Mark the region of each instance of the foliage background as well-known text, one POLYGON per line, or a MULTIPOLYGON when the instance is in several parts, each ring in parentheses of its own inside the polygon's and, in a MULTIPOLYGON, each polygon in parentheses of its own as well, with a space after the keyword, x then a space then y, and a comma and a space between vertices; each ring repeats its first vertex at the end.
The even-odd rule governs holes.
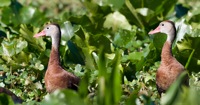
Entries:
MULTIPOLYGON (((0 7, 0 40, 1 44, 0 49, 0 86, 7 88, 26 101, 22 104, 47 104, 52 105, 65 103, 70 104, 94 104, 98 105, 101 104, 105 105, 124 104, 128 105, 139 104, 192 104, 200 104, 198 99, 200 84, 199 80, 200 58, 199 51, 200 41, 200 11, 200 2, 196 0, 130 0, 54 0, 46 1, 44 0, 1 0, 0 7), (186 68, 190 77, 190 88, 184 87, 180 93, 179 89, 179 85, 181 81, 181 77, 169 90, 163 98, 158 95, 155 84, 155 74, 160 62, 160 55, 162 46, 167 36, 161 33, 149 37, 148 32, 153 29, 163 20, 170 20, 175 21, 178 32, 176 41, 173 47, 173 54, 186 68), (40 31, 45 24, 50 22, 60 23, 62 32, 61 57, 63 67, 81 78, 81 83, 78 92, 67 90, 57 91, 51 95, 47 94, 45 90, 43 77, 47 67, 51 45, 51 40, 47 38, 34 39, 33 35, 40 31)), ((0 99, 2 103, 4 99, 0 99)))

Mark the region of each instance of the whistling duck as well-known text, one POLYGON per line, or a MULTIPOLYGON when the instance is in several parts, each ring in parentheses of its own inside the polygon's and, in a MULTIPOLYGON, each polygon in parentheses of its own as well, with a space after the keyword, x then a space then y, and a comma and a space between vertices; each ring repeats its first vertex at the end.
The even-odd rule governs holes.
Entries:
POLYGON ((17 97, 14 93, 7 89, 2 87, 0 87, 0 93, 3 93, 8 95, 11 96, 11 97, 15 104, 20 103, 24 102, 23 101, 20 97, 17 97))
MULTIPOLYGON (((162 33, 166 34, 167 35, 167 39, 163 46, 161 56, 161 62, 160 66, 157 71, 156 76, 156 81, 157 89, 160 95, 166 91, 170 86, 184 70, 185 70, 183 65, 176 60, 177 59, 173 57, 172 52, 172 45, 176 36, 176 31, 175 24, 171 21, 164 21, 159 24, 159 25, 156 29, 149 32, 149 34, 162 33)), ((186 78, 185 83, 187 86, 188 84, 187 79, 186 78)))
POLYGON ((48 66, 47 70, 45 74, 44 81, 45 79, 45 84, 47 92, 51 93, 57 89, 69 88, 72 89, 77 90, 77 87, 79 83, 80 79, 74 75, 72 73, 68 72, 61 67, 61 63, 60 58, 59 49, 61 37, 61 32, 60 28, 58 24, 49 24, 39 33, 33 36, 35 37, 46 36, 50 36, 52 40, 52 45, 49 62, 48 61, 48 66))

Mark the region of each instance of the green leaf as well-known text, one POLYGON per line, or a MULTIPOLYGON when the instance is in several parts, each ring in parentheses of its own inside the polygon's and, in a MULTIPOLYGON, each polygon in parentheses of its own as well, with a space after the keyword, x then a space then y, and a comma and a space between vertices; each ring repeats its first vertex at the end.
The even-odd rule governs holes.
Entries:
POLYGON ((23 49, 27 47, 28 45, 27 41, 17 40, 16 50, 16 54, 20 53, 23 49))
POLYGON ((92 53, 95 49, 96 48, 92 46, 91 47, 89 43, 90 41, 89 42, 90 37, 91 33, 90 35, 83 27, 81 27, 77 30, 78 31, 74 33, 77 34, 71 39, 76 43, 79 48, 81 48, 82 51, 85 57, 85 62, 87 67, 91 69, 94 69, 94 61, 92 57, 92 53))
POLYGON ((147 8, 137 8, 136 11, 141 14, 141 15, 146 17, 151 14, 153 13, 153 11, 147 8))
POLYGON ((2 15, 1 20, 3 22, 6 24, 12 23, 14 21, 11 19, 15 19, 13 16, 12 12, 13 12, 11 8, 7 7, 6 7, 2 9, 2 14, 3 14, 5 15, 2 15))
POLYGON ((129 56, 130 60, 136 61, 134 60, 139 61, 140 61, 143 56, 143 53, 139 52, 132 52, 134 53, 130 53, 129 56))
POLYGON ((161 33, 157 33, 159 34, 155 34, 153 39, 153 43, 156 48, 156 49, 161 50, 163 46, 164 42, 165 43, 167 36, 168 35, 161 33))
POLYGON ((39 70, 44 70, 44 64, 43 66, 40 62, 36 62, 38 63, 35 63, 35 68, 39 70))
POLYGON ((92 13, 96 13, 98 9, 98 3, 97 5, 94 1, 86 0, 83 2, 83 3, 86 8, 92 13))
POLYGON ((186 23, 185 19, 183 19, 177 22, 176 23, 177 29, 176 42, 179 41, 181 41, 184 37, 186 34, 187 33, 191 33, 192 28, 191 25, 186 24, 186 23))
POLYGON ((107 1, 111 4, 109 5, 112 5, 114 9, 120 9, 124 4, 125 0, 109 0, 107 1))
POLYGON ((92 35, 89 40, 89 44, 92 46, 95 46, 96 48, 96 49, 101 47, 102 46, 107 46, 105 50, 104 48, 104 52, 109 53, 113 52, 111 50, 111 43, 110 39, 103 35, 104 34, 99 34, 97 35, 92 35))
POLYGON ((60 90, 56 91, 52 94, 50 94, 45 97, 45 100, 40 104, 43 105, 48 105, 46 104, 51 105, 65 104, 70 105, 85 105, 85 102, 81 99, 77 93, 77 92, 70 90, 63 90, 59 91, 60 90))
POLYGON ((106 19, 104 23, 104 27, 110 29, 111 27, 113 31, 117 31, 118 29, 122 29, 131 30, 131 26, 124 15, 117 11, 113 12, 115 13, 110 13, 110 14, 106 16, 106 19))
POLYGON ((120 31, 116 33, 114 37, 114 43, 116 46, 128 48, 131 46, 129 45, 133 43, 132 42, 134 39, 136 34, 136 30, 134 28, 132 31, 124 30, 118 30, 120 31))
POLYGON ((179 53, 178 51, 177 57, 179 57, 180 61, 181 61, 186 64, 186 66, 189 71, 190 72, 195 71, 193 72, 198 72, 198 70, 200 67, 199 63, 198 65, 198 61, 200 58, 200 54, 199 56, 200 50, 199 51, 200 41, 200 37, 192 37, 188 35, 186 35, 181 41, 177 42, 177 46, 179 53), (192 54, 192 56, 189 55, 192 54), (187 62, 188 61, 190 62, 187 62))
POLYGON ((14 40, 10 42, 6 41, 5 40, 2 44, 1 42, 2 47, 2 51, 3 51, 1 55, 10 57, 14 55, 15 53, 16 55, 15 49, 12 48, 15 48, 16 43, 17 45, 17 40, 14 40))
POLYGON ((11 5, 8 7, 3 8, 2 10, 2 14, 5 14, 3 15, 2 16, 2 21, 6 24, 13 24, 17 26, 21 22, 20 17, 20 12, 19 12, 22 7, 22 6, 19 2, 10 0, 10 3, 12 1, 11 5))
POLYGON ((3 105, 14 105, 14 103, 11 97, 11 96, 6 95, 8 94, 0 93, 0 104, 3 105))
POLYGON ((111 69, 106 67, 107 63, 107 58, 105 58, 105 54, 102 52, 103 50, 102 48, 101 51, 99 54, 98 68, 99 68, 99 77, 98 81, 99 85, 98 92, 98 101, 96 101, 100 104, 109 105, 114 105, 118 103, 120 99, 121 95, 121 87, 120 70, 120 57, 121 57, 120 53, 121 53, 120 51, 116 51, 114 60, 111 63, 111 69))
POLYGON ((65 33, 65 35, 63 35, 63 38, 67 41, 71 39, 74 35, 74 29, 70 21, 68 21, 64 22, 64 24, 65 28, 63 33, 65 33))
POLYGON ((32 7, 23 7, 20 11, 21 22, 24 23, 28 23, 33 22, 32 19, 33 18, 36 11, 36 9, 32 7))
POLYGON ((72 61, 77 64, 81 64, 84 65, 85 63, 84 58, 86 58, 82 55, 84 55, 81 49, 74 43, 70 40, 67 42, 67 46, 69 50, 69 54, 65 53, 65 57, 63 58, 65 61, 65 62, 70 60, 71 61, 72 61))
MULTIPOLYGON (((44 51, 46 48, 46 42, 43 41, 42 38, 37 38, 39 39, 33 38, 34 33, 31 31, 30 30, 27 25, 23 24, 20 25, 20 30, 19 31, 21 35, 25 40, 26 38, 27 43, 28 41, 32 47, 40 51, 44 51)), ((38 32, 39 30, 40 29, 34 28, 34 32, 38 32)))
POLYGON ((10 6, 9 5, 11 4, 11 0, 1 0, 0 7, 10 6))

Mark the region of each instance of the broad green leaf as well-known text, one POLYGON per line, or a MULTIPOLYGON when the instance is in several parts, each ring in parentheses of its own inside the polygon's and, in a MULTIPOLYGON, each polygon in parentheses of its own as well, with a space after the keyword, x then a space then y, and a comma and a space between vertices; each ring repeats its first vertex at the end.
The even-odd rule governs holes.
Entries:
POLYGON ((11 19, 16 19, 13 17, 12 10, 12 9, 8 7, 6 7, 2 9, 2 14, 5 14, 3 15, 2 15, 1 20, 3 23, 8 24, 12 23, 14 21, 11 19))
MULTIPOLYGON (((190 37, 188 34, 183 40, 177 43, 178 50, 182 51, 187 50, 193 50, 194 48, 195 52, 193 57, 200 59, 200 57, 198 53, 200 52, 199 48, 200 44, 200 37, 190 37)), ((188 57, 190 55, 189 53, 188 57)))
MULTIPOLYGON (((190 15, 187 15, 186 18, 187 19, 189 23, 193 25, 194 24, 196 23, 197 24, 200 22, 198 18, 200 17, 200 11, 198 11, 199 7, 200 9, 199 2, 195 1, 197 2, 193 4, 193 6, 196 5, 198 5, 194 7, 196 8, 194 8, 189 11, 190 15)), ((189 5, 191 5, 190 3, 189 5)), ((195 26, 196 25, 194 25, 194 26, 195 26)))
POLYGON ((177 46, 180 51, 187 50, 191 50, 192 48, 192 40, 190 40, 190 39, 186 37, 186 38, 181 41, 177 43, 177 46))
POLYGON ((124 4, 125 0, 108 0, 108 2, 109 2, 111 6, 113 6, 114 9, 120 9, 124 4))
POLYGON ((20 19, 22 23, 30 23, 34 21, 31 21, 34 16, 34 15, 36 11, 36 9, 32 7, 23 7, 20 11, 20 15, 21 19, 20 19))
MULTIPOLYGON (((8 7, 3 8, 2 10, 2 14, 5 14, 3 15, 2 15, 2 19, 5 24, 14 24, 15 26, 19 25, 21 21, 19 13, 20 15, 20 12, 19 12, 22 7, 22 6, 18 1, 14 1, 10 0, 10 2, 12 2, 10 6, 8 7)), ((6 0, 2 0, 4 1, 6 0)))
POLYGON ((159 34, 155 34, 153 39, 153 43, 156 48, 160 50, 162 49, 164 43, 165 43, 167 36, 168 35, 161 33, 157 33, 159 34))
POLYGON ((141 52, 131 52, 133 53, 129 53, 129 55, 124 55, 124 58, 121 60, 127 61, 125 60, 130 60, 132 62, 136 62, 141 61, 141 60, 143 57, 143 53, 141 52))
POLYGON ((62 32, 66 34, 62 35, 65 40, 67 41, 71 39, 72 36, 73 38, 74 34, 74 28, 73 28, 71 23, 69 21, 65 21, 67 22, 64 22, 65 30, 64 28, 62 32))
POLYGON ((9 5, 11 4, 11 0, 1 0, 0 7, 10 6, 9 5))
POLYGON ((12 42, 4 41, 5 42, 1 43, 2 47, 2 54, 0 55, 11 57, 16 54, 16 52, 14 48, 16 48, 15 44, 16 46, 17 44, 17 40, 13 40, 12 42))
POLYGON ((120 30, 117 32, 116 33, 114 37, 114 40, 113 41, 116 46, 121 47, 129 48, 132 43, 132 41, 135 41, 136 30, 134 29, 130 31, 126 30, 120 30))
POLYGON ((106 19, 104 23, 104 27, 110 29, 111 27, 113 31, 117 31, 118 29, 122 29, 131 30, 131 26, 124 15, 123 16, 120 12, 116 11, 114 13, 110 13, 110 14, 106 16, 106 19))
POLYGON ((142 57, 142 52, 133 52, 129 54, 129 58, 132 62, 136 61, 140 61, 142 57))
POLYGON ((16 54, 20 53, 23 49, 27 47, 28 45, 27 41, 19 40, 17 40, 16 50, 16 54))
MULTIPOLYGON (((180 61, 186 64, 186 66, 190 73, 191 72, 198 72, 198 70, 200 67, 199 63, 198 65, 198 61, 200 58, 200 54, 199 56, 200 50, 199 51, 200 41, 200 37, 194 37, 192 36, 191 38, 191 35, 187 35, 186 33, 186 36, 181 41, 177 42, 177 46, 179 53, 178 51, 177 57, 179 57, 179 61, 180 61)), ((194 33, 196 32, 194 31, 193 31, 194 33)))
POLYGON ((183 19, 178 22, 176 22, 177 30, 178 31, 176 37, 176 42, 179 41, 181 41, 187 33, 191 33, 192 28, 191 25, 189 25, 185 23, 185 19, 183 19))

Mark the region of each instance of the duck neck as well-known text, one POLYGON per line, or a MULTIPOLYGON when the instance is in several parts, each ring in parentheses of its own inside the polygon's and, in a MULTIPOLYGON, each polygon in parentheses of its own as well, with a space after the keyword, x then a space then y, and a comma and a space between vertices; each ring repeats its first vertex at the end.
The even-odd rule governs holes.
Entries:
POLYGON ((161 59, 161 63, 166 64, 170 64, 172 57, 173 59, 172 50, 172 43, 168 41, 167 40, 164 44, 163 49, 162 47, 161 59))
POLYGON ((175 26, 173 24, 174 27, 170 29, 172 30, 168 31, 170 32, 165 34, 167 34, 167 39, 163 46, 161 56, 161 63, 166 64, 166 65, 170 64, 172 59, 173 59, 172 50, 172 45, 176 36, 176 30, 175 26))
POLYGON ((48 62, 49 67, 51 65, 60 65, 60 57, 59 50, 53 47, 52 47, 50 55, 49 64, 48 62))
POLYGON ((49 64, 47 65, 60 65, 60 55, 59 51, 60 41, 60 36, 56 38, 52 38, 52 46, 50 55, 49 64))

